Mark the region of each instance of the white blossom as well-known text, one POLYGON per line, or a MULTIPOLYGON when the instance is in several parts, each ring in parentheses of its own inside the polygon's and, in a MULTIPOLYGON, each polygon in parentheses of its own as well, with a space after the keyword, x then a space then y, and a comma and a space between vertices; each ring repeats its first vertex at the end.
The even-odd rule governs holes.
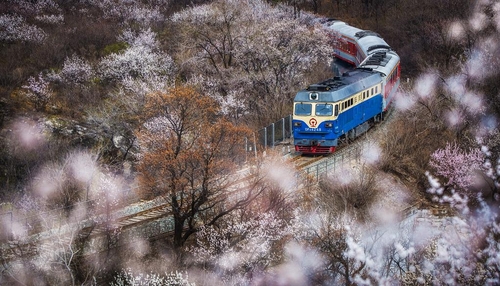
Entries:
POLYGON ((216 268, 222 271, 221 278, 228 278, 231 274, 244 267, 248 272, 260 265, 266 265, 275 258, 276 254, 272 252, 272 246, 274 242, 283 238, 287 233, 286 223, 282 220, 277 218, 273 213, 264 213, 258 217, 247 221, 234 223, 229 225, 225 228, 217 228, 206 226, 202 227, 197 234, 197 246, 189 250, 194 255, 197 262, 215 264, 216 268))
POLYGON ((52 91, 49 86, 50 83, 45 78, 41 72, 37 78, 33 77, 28 77, 28 84, 21 87, 27 90, 26 95, 30 100, 32 100, 36 107, 41 107, 47 103, 52 96, 52 91))
POLYGON ((136 286, 195 286, 195 283, 189 282, 189 278, 187 273, 175 272, 160 274, 153 273, 145 274, 140 273, 135 275, 131 269, 126 270, 122 270, 119 274, 114 277, 114 281, 110 285, 117 286, 129 286, 127 285, 136 286))
POLYGON ((175 69, 173 59, 165 53, 156 49, 156 41, 152 32, 148 29, 132 38, 127 31, 123 35, 129 42, 130 46, 124 51, 118 54, 115 53, 107 56, 101 60, 99 67, 99 73, 102 78, 108 80, 116 80, 120 81, 130 78, 138 78, 146 80, 150 78, 156 78, 159 76, 171 76, 175 69))
POLYGON ((49 15, 43 14, 45 15, 40 15, 35 17, 35 19, 43 23, 52 24, 56 25, 57 24, 62 24, 64 21, 64 16, 63 14, 53 15, 55 14, 49 15))
POLYGON ((94 72, 90 64, 85 60, 81 58, 74 54, 73 56, 66 58, 63 64, 62 69, 60 73, 61 78, 66 82, 71 83, 85 83, 89 81, 94 76, 94 72))
POLYGON ((46 37, 46 33, 40 28, 36 26, 28 24, 23 17, 14 15, 9 15, 5 14, 0 16, 0 41, 13 41, 30 42, 39 43, 43 42, 46 37))
POLYGON ((97 7, 104 12, 104 18, 118 18, 123 20, 124 22, 129 23, 137 22, 145 26, 149 25, 156 22, 160 22, 164 20, 164 17, 160 10, 169 8, 170 0, 135 1, 125 0, 120 0, 116 1, 112 0, 86 0, 86 2, 97 7))
POLYGON ((8 0, 13 3, 12 4, 12 5, 16 5, 18 6, 24 11, 29 14, 32 14, 39 15, 45 12, 59 12, 60 8, 57 3, 52 0, 39 0, 35 1, 25 0, 8 0))

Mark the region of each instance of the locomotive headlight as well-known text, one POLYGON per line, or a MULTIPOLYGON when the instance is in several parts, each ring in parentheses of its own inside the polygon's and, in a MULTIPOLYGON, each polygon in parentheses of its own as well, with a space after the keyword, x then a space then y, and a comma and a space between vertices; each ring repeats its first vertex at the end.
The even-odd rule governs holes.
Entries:
POLYGON ((300 127, 301 126, 301 122, 294 122, 293 126, 294 124, 294 127, 300 127))
POLYGON ((325 123, 325 127, 328 128, 330 128, 334 125, 330 122, 326 122, 328 123, 325 123))

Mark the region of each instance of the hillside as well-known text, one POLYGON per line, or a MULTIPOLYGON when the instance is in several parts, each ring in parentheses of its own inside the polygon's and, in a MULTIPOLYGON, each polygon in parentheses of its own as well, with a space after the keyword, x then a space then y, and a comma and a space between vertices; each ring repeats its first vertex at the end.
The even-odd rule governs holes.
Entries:
POLYGON ((500 5, 494 1, 315 1, 209 1, 125 0, 111 1, 6 0, 0 6, 0 241, 20 260, 12 264, 1 247, 0 284, 86 284, 145 285, 155 281, 163 285, 260 285, 499 284, 498 213, 500 165, 499 94, 500 5), (314 187, 298 176, 292 162, 268 149, 265 155, 247 149, 245 143, 254 140, 255 131, 291 113, 294 94, 307 85, 331 77, 333 38, 320 26, 324 18, 335 18, 380 34, 401 57, 402 83, 391 120, 366 141, 356 168, 336 170, 314 187), (115 219, 116 210, 138 206, 153 198, 170 206, 165 212, 173 234, 152 239, 120 229, 115 219), (54 229, 71 224, 71 239, 59 235, 50 246, 34 244, 35 256, 30 256, 15 247, 29 240, 27 234, 54 229), (420 202, 418 213, 402 215, 383 206, 389 202, 420 202), (106 250, 98 254, 91 252, 94 227, 102 236, 106 250), (235 190, 241 183, 234 172, 245 167, 252 171, 248 185, 235 190), (438 209, 438 226, 423 220, 428 212, 438 209), (57 212, 61 221, 54 221, 43 215, 57 212), (35 224, 13 218, 38 217, 35 224))

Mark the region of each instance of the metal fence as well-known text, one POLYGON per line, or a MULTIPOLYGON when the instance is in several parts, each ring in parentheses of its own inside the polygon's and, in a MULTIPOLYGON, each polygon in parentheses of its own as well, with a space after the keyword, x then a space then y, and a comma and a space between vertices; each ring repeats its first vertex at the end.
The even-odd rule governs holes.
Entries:
POLYGON ((360 157, 359 155, 361 151, 361 144, 357 144, 348 147, 325 160, 323 160, 318 163, 303 169, 302 175, 307 178, 310 183, 316 183, 320 181, 329 172, 334 172, 341 168, 345 168, 348 163, 352 163, 355 164, 360 157))
POLYGON ((292 136, 292 115, 289 115, 255 132, 253 138, 247 138, 246 143, 246 148, 247 152, 255 152, 255 156, 257 151, 263 151, 269 147, 273 148, 284 143, 288 143, 292 136))
POLYGON ((273 123, 259 131, 259 135, 262 146, 268 146, 273 147, 282 142, 292 137, 292 117, 293 116, 289 115, 273 123))

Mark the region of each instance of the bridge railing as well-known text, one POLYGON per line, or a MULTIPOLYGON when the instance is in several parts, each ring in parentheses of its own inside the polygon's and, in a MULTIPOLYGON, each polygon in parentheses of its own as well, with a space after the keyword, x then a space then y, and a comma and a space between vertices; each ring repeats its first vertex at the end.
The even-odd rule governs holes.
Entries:
POLYGON ((344 168, 350 163, 355 164, 360 157, 361 147, 360 143, 350 146, 320 162, 311 166, 305 168, 301 171, 301 175, 306 178, 306 181, 312 184, 316 184, 325 177, 328 173, 332 172, 332 173, 342 168, 344 168))
MULTIPOLYGON (((86 200, 64 208, 59 208, 46 211, 42 213, 30 214, 21 214, 14 210, 8 211, 3 210, 0 214, 0 242, 13 240, 17 236, 26 236, 38 233, 48 228, 47 223, 56 226, 64 224, 68 219, 68 209, 77 209, 81 207, 89 212, 89 216, 92 216, 92 210, 87 208, 92 208, 93 201, 88 198, 86 200)), ((287 144, 292 136, 292 115, 288 115, 255 132, 253 138, 246 138, 246 144, 247 156, 256 156, 264 151, 268 148, 274 148, 279 146, 283 149, 283 153, 288 153, 294 149, 287 144)))

